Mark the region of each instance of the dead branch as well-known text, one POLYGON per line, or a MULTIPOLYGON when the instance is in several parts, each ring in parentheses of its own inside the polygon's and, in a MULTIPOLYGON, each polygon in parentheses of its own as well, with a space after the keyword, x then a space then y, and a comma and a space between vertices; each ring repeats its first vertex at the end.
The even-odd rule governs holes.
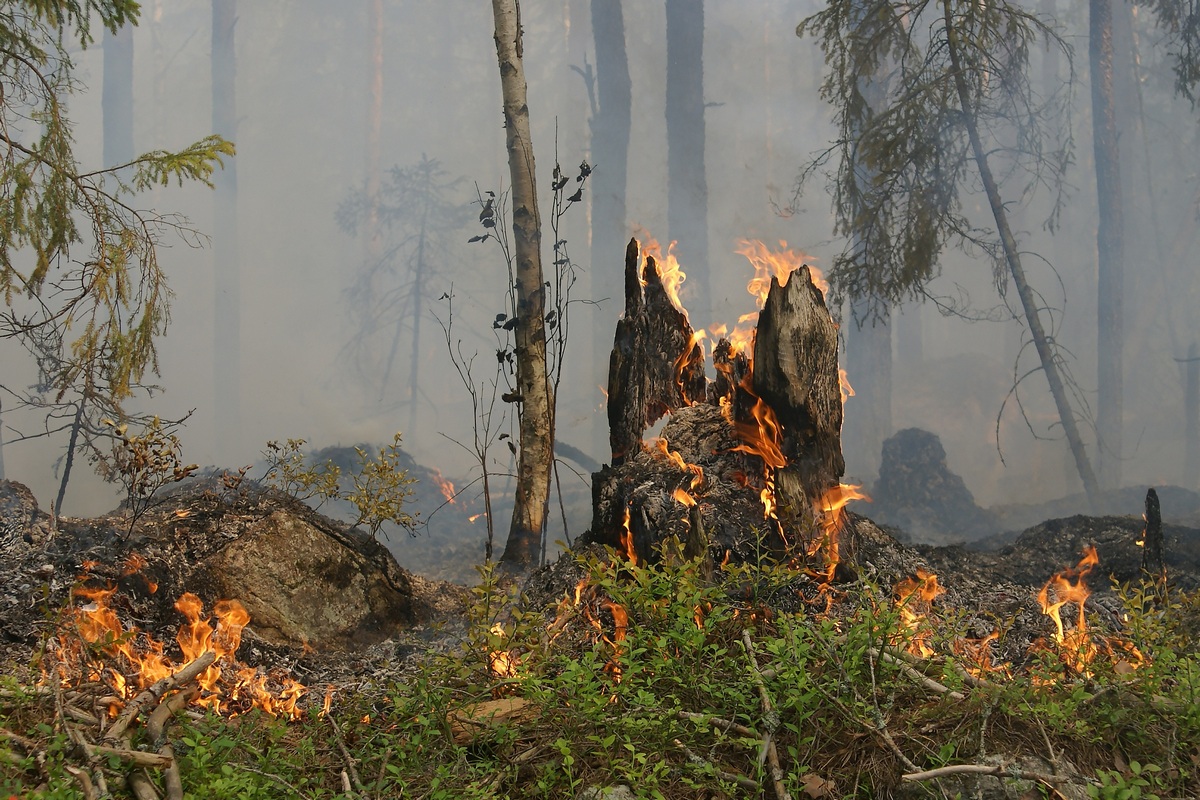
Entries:
POLYGON ((168 691, 183 685, 194 679, 215 662, 216 655, 212 650, 206 652, 172 675, 158 681, 137 695, 123 710, 106 733, 105 741, 118 741, 139 713, 151 704, 159 702, 168 691))
POLYGON ((166 740, 165 733, 166 726, 172 717, 177 713, 199 693, 199 688, 193 686, 185 689, 157 706, 147 719, 146 728, 148 738, 152 746, 158 746, 166 740))
POLYGON ((346 794, 351 794, 349 786, 346 782, 347 774, 352 779, 354 788, 362 795, 368 795, 367 789, 359 777, 354 760, 347 749, 338 725, 332 715, 328 715, 326 718, 334 732, 338 746, 345 760, 347 769, 342 774, 346 794))
POLYGON ((678 739, 674 739, 674 744, 683 752, 690 762, 706 769, 710 769, 719 778, 737 783, 741 788, 758 793, 761 788, 759 783, 751 779, 741 775, 725 771, 718 768, 710 762, 692 751, 678 739))
POLYGON ((69 765, 64 765, 64 769, 74 778, 79 785, 85 800, 97 800, 97 794, 93 783, 90 776, 85 769, 69 765))
POLYGON ((905 674, 924 687, 939 694, 944 694, 955 700, 961 701, 966 698, 962 693, 951 689, 923 674, 905 662, 884 651, 880 651, 875 648, 868 648, 867 653, 881 660, 896 666, 905 674))
POLYGON ((731 721, 706 714, 684 711, 677 711, 677 717, 684 720, 689 720, 712 725, 726 732, 733 732, 748 737, 761 740, 763 736, 755 730, 731 721))
POLYGON ((170 766, 173 760, 159 753, 102 745, 95 745, 84 742, 82 746, 89 757, 102 756, 113 756, 136 767, 164 768, 170 766))
POLYGON ((742 642, 746 652, 753 678, 758 688, 767 731, 762 739, 777 800, 792 800, 783 783, 784 776, 773 735, 780 722, 778 713, 774 708, 757 663, 752 640, 748 630, 742 630, 742 642))
POLYGON ((158 793, 153 784, 145 774, 139 770, 132 771, 128 778, 128 784, 134 795, 137 800, 160 800, 158 793))
POLYGON ((930 770, 909 773, 902 775, 902 779, 908 781, 921 781, 932 780, 956 774, 966 774, 989 775, 1014 778, 1052 784, 1065 782, 1067 778, 1023 770, 1013 770, 1000 765, 961 764, 947 766, 930 770))

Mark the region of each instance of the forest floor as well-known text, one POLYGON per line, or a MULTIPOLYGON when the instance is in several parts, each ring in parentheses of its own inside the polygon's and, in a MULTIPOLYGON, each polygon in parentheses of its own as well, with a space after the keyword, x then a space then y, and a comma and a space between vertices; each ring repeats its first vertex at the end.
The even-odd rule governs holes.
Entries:
POLYGON ((256 639, 252 622, 227 656, 219 653, 228 622, 209 629, 191 657, 184 625, 168 652, 183 651, 160 681, 130 660, 144 657, 147 640, 169 641, 174 632, 132 633, 136 620, 121 620, 118 632, 88 637, 84 615, 104 606, 99 600, 45 593, 29 635, 4 647, 5 675, 0 680, 0 798, 500 798, 950 797, 1185 798, 1200 796, 1200 599, 1190 561, 1167 588, 1128 575, 1118 553, 1138 523, 1124 519, 1078 518, 1042 526, 1001 554, 973 555, 954 548, 907 549, 862 518, 853 519, 857 572, 835 584, 825 572, 774 559, 726 567, 711 578, 705 565, 666 552, 658 565, 638 564, 598 546, 563 557, 516 589, 485 568, 464 602, 443 603, 440 620, 358 652, 289 652, 256 639), (1095 594, 1085 601, 1088 566, 1073 566, 1084 539, 1113 555, 1113 584, 1093 575, 1095 594), (1062 631, 1036 600, 1043 581, 1049 605, 1061 613, 1062 631), (218 650, 221 675, 214 680, 203 650, 218 650), (238 679, 235 656, 254 664, 238 679))

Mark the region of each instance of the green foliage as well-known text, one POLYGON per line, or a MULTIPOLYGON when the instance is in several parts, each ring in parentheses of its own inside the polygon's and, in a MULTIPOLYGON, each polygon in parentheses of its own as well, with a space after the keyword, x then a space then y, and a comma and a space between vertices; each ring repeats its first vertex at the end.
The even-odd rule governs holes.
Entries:
POLYGON ((118 424, 108 418, 101 422, 110 428, 116 441, 110 458, 101 464, 101 475, 107 480, 121 484, 125 488, 127 506, 130 516, 130 527, 150 507, 157 491, 166 485, 184 480, 199 468, 197 464, 185 464, 182 457, 182 446, 176 434, 156 416, 137 434, 130 434, 128 423, 118 424))
POLYGON ((344 471, 330 459, 324 462, 310 462, 302 449, 306 442, 302 439, 289 439, 282 445, 275 441, 269 441, 263 455, 267 462, 267 472, 263 480, 299 500, 319 499, 317 507, 327 500, 343 500, 351 504, 357 512, 353 525, 365 525, 373 536, 378 536, 384 524, 390 522, 410 530, 416 526, 416 519, 404 510, 405 501, 412 495, 411 485, 417 481, 399 466, 402 459, 401 434, 396 433, 391 444, 381 447, 377 457, 360 447, 354 448, 358 462, 353 470, 344 471))
POLYGON ((1159 795, 1152 792, 1142 792, 1154 785, 1148 778, 1152 778, 1162 769, 1152 764, 1143 767, 1138 761, 1130 762, 1128 775, 1114 770, 1102 770, 1097 773, 1098 784, 1088 786, 1088 797, 1100 800, 1160 800, 1159 795))
MULTIPOLYGON (((0 127, 4 132, 0 182, 0 337, 16 338, 39 363, 39 381, 31 392, 7 386, 28 405, 49 409, 51 417, 69 395, 87 410, 80 417, 92 435, 100 428, 100 418, 127 419, 122 406, 157 369, 156 342, 168 325, 171 293, 158 261, 158 246, 165 233, 175 233, 194 243, 198 237, 181 218, 138 209, 135 194, 152 186, 195 181, 210 185, 213 171, 235 152, 232 144, 212 135, 178 152, 152 151, 128 163, 85 172, 76 160, 71 122, 67 115, 68 97, 78 89, 67 47, 72 39, 84 48, 94 40, 90 24, 96 20, 111 31, 136 22, 140 8, 130 0, 20 0, 0 8, 0 127)), ((84 436, 84 445, 94 446, 94 435, 84 436)))
POLYGON ((836 161, 829 183, 837 232, 848 239, 847 247, 834 260, 829 278, 835 296, 866 300, 870 313, 918 294, 939 271, 939 259, 948 244, 992 257, 995 283, 1002 287, 1006 273, 996 236, 968 212, 974 201, 965 197, 979 182, 968 138, 967 125, 947 47, 947 32, 952 25, 968 85, 967 107, 986 136, 985 149, 1022 183, 1018 189, 1024 201, 1039 186, 1058 196, 1049 223, 1055 223, 1066 170, 1072 159, 1067 89, 1044 98, 1031 89, 1026 73, 1030 51, 1037 47, 1057 48, 1070 57, 1070 49, 1047 24, 1017 5, 1006 2, 980 4, 926 1, 899 4, 878 0, 836 0, 798 25, 797 35, 814 37, 823 49, 828 69, 820 93, 834 108, 839 133, 836 143, 807 166, 801 185, 830 161, 836 161))

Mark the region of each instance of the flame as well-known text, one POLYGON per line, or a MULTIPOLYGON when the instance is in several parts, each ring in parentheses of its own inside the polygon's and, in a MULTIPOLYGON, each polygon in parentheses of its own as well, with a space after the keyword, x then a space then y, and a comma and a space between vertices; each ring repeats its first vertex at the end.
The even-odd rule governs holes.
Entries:
POLYGON ((995 664, 991 646, 993 642, 999 639, 1000 634, 998 630, 994 630, 981 639, 967 638, 958 638, 953 642, 952 647, 963 663, 963 667, 970 676, 977 678, 984 678, 989 674, 997 672, 1006 676, 1011 674, 1010 664, 995 664))
POLYGON ((923 658, 928 658, 936 654, 930 645, 931 633, 926 618, 931 602, 946 591, 939 585, 936 574, 917 568, 915 576, 899 581, 894 588, 896 596, 896 604, 900 612, 900 621, 903 629, 895 644, 903 644, 910 654, 923 658))
MULTIPOLYGON (((515 652, 505 649, 497 649, 489 652, 488 656, 489 662, 489 668, 493 675, 499 678, 507 678, 516 677, 517 669, 521 662, 519 657, 515 652)), ((502 640, 506 640, 508 636, 502 625, 497 622, 490 629, 490 634, 502 640)))
MULTIPOLYGON (((195 679, 202 691, 194 702, 220 713, 235 713, 252 706, 277 716, 299 717, 296 703, 307 691, 303 685, 288 677, 278 695, 273 695, 267 686, 268 676, 253 668, 238 665, 235 657, 242 631, 251 617, 237 600, 223 600, 216 603, 211 617, 204 616, 202 603, 196 595, 186 592, 174 605, 187 618, 175 636, 182 658, 179 662, 165 655, 165 645, 135 628, 126 629, 109 603, 117 590, 112 586, 101 588, 80 585, 72 589, 72 597, 88 601, 69 612, 80 639, 97 647, 115 666, 104 666, 64 634, 59 635, 59 677, 66 686, 82 674, 93 680, 103 676, 118 697, 126 698, 175 672, 211 649, 217 661, 195 679), (127 680, 126 672, 135 680, 127 680)), ((126 564, 127 568, 141 563, 131 557, 126 564)))
POLYGON ((1087 673, 1086 667, 1095 659, 1096 647, 1088 631, 1085 612, 1085 601, 1091 595, 1084 579, 1099 562, 1097 551, 1093 545, 1086 545, 1083 551, 1083 556, 1076 567, 1066 569, 1052 576, 1039 592, 1037 598, 1044 614, 1054 621, 1056 630, 1053 637, 1066 664, 1080 673, 1087 673), (1068 603, 1075 603, 1077 607, 1076 625, 1070 632, 1066 632, 1060 611, 1068 603), (1051 602, 1050 597, 1052 589, 1055 599, 1051 602))
MULTIPOLYGON (((652 237, 643 231, 646 240, 639 242, 643 266, 647 263, 649 258, 653 258, 665 291, 675 308, 688 318, 687 312, 679 296, 680 289, 686 278, 686 273, 683 272, 677 259, 673 253, 676 241, 670 242, 664 258, 660 244, 652 237)), ((639 278, 643 272, 639 271, 639 278)), ((644 286, 646 281, 642 280, 644 286)))
POLYGON ((484 511, 479 513, 475 514, 468 517, 468 522, 473 523, 481 517, 485 516, 484 511))
POLYGON ((622 525, 623 529, 620 535, 620 542, 622 553, 629 562, 635 566, 638 562, 636 548, 634 547, 632 534, 630 526, 631 514, 630 507, 626 506, 622 525))
POLYGON ((838 371, 839 387, 841 394, 841 401, 844 405, 849 398, 855 396, 855 392, 848 379, 846 370, 839 367, 838 371))
POLYGON ((702 328, 693 332, 685 348, 674 364, 673 371, 675 384, 679 386, 686 405, 694 405, 703 400, 703 395, 699 398, 692 398, 687 395, 684 384, 684 374, 688 367, 696 363, 703 364, 706 358, 702 342, 707 336, 706 330, 702 328), (695 351, 699 346, 699 353, 695 351))
POLYGON ((656 437, 649 442, 652 454, 660 454, 673 463, 681 470, 692 473, 690 489, 694 491, 702 485, 704 480, 703 468, 697 465, 686 462, 678 451, 669 451, 669 442, 664 438, 656 437))
MULTIPOLYGON (((746 257, 755 270, 755 277, 751 279, 747 286, 747 291, 756 298, 758 309, 763 309, 773 279, 778 279, 781 286, 786 286, 791 273, 813 259, 799 251, 789 249, 786 241, 780 240, 778 251, 771 251, 763 242, 756 240, 741 240, 735 252, 746 257)), ((821 272, 810 265, 809 267, 813 282, 824 294, 828 294, 828 283, 824 280, 821 272)))
POLYGON ((849 502, 860 499, 870 501, 869 497, 861 491, 861 485, 840 484, 826 491, 813 505, 818 517, 817 522, 821 535, 809 548, 808 555, 813 556, 819 551, 824 552, 827 567, 826 580, 832 581, 836 566, 840 561, 839 536, 846 523, 845 507, 849 502))
POLYGON ((686 507, 696 506, 697 502, 692 495, 682 488, 675 488, 672 498, 686 507))
POLYGON ((751 377, 747 374, 740 387, 756 399, 750 411, 751 421, 745 422, 734 421, 734 429, 741 443, 732 450, 744 452, 759 456, 767 467, 777 469, 787 465, 787 461, 782 452, 782 428, 773 409, 754 393, 751 387, 751 377))
POLYGON ((436 468, 433 471, 433 480, 438 486, 447 503, 454 504, 457 493, 456 489, 453 483, 443 477, 441 471, 436 468))

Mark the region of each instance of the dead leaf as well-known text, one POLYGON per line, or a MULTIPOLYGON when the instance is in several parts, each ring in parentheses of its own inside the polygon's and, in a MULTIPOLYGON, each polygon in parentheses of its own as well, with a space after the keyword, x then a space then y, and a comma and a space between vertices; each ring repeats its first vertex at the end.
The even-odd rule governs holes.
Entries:
POLYGON ((808 773, 803 778, 803 790, 808 797, 816 800, 820 798, 835 797, 835 787, 834 783, 812 773, 808 773))

